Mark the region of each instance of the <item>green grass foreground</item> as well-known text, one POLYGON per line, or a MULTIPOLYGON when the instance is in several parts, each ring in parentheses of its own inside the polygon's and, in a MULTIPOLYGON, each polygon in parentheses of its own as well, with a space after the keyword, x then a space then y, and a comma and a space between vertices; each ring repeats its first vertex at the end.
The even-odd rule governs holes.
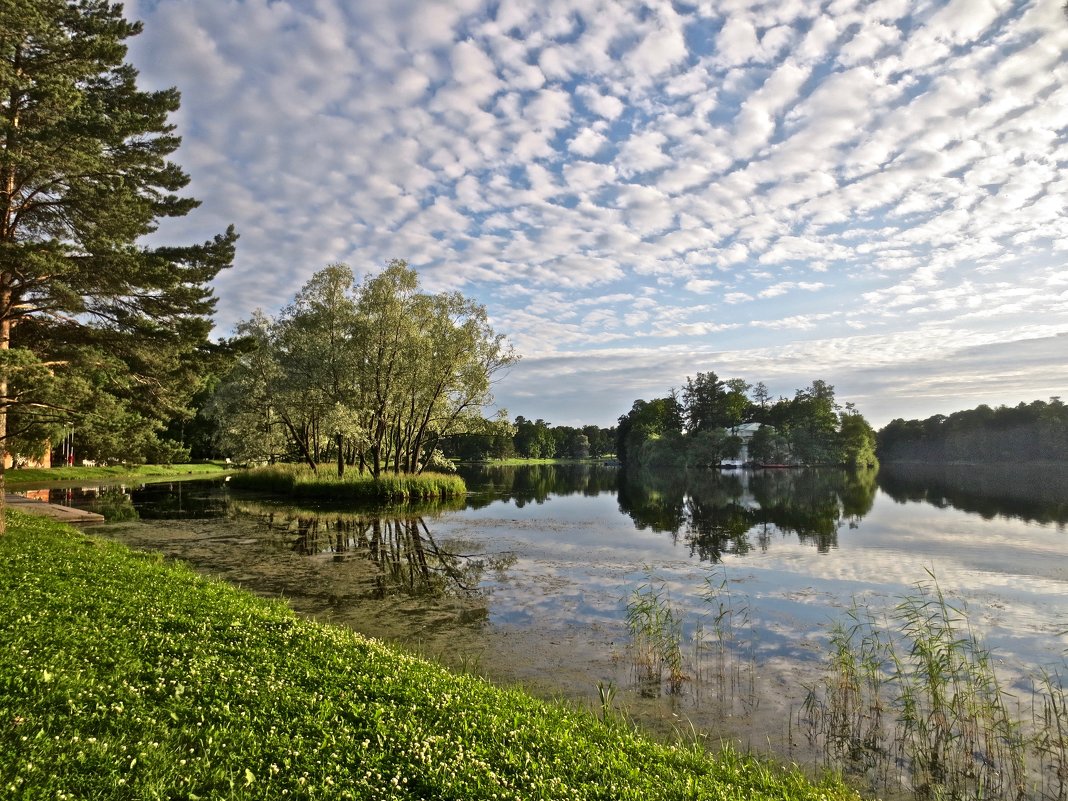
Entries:
POLYGON ((40 518, 9 513, 8 534, 0 542, 0 796, 11 799, 753 799, 855 799, 833 780, 814 786, 799 773, 726 751, 713 757, 695 747, 658 745, 619 723, 604 725, 593 714, 535 700, 520 691, 499 689, 478 678, 454 673, 343 629, 298 619, 284 603, 267 601, 226 584, 201 578, 191 570, 40 518))
POLYGON ((215 463, 199 463, 195 464, 149 465, 128 466, 118 465, 107 467, 71 467, 10 469, 5 472, 5 482, 8 486, 29 483, 83 481, 116 481, 126 479, 145 479, 149 480, 193 476, 221 475, 234 468, 215 463))
POLYGON ((377 480, 369 474, 349 471, 340 479, 329 465, 322 465, 316 473, 305 465, 280 464, 261 467, 237 473, 231 479, 231 487, 290 495, 294 497, 341 500, 365 500, 378 501, 425 500, 463 496, 466 492, 466 485, 460 476, 435 473, 405 474, 383 473, 377 480))

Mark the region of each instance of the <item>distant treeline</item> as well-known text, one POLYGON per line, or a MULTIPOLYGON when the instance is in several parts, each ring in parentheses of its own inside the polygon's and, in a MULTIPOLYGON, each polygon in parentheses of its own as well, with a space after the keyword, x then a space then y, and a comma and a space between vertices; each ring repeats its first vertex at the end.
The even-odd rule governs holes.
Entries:
POLYGON ((935 415, 924 420, 895 419, 877 433, 877 452, 880 460, 886 462, 1001 462, 1068 461, 1068 408, 1059 397, 1053 397, 1048 402, 1036 400, 1028 404, 1022 402, 1015 407, 1001 406, 994 408, 985 405, 948 415, 935 415))
POLYGON ((597 458, 612 454, 615 448, 616 428, 602 428, 595 425, 576 427, 563 425, 553 426, 540 418, 532 421, 518 415, 512 424, 498 422, 486 426, 485 432, 461 434, 445 438, 440 445, 445 457, 459 461, 477 461, 518 458, 537 459, 578 459, 597 458))

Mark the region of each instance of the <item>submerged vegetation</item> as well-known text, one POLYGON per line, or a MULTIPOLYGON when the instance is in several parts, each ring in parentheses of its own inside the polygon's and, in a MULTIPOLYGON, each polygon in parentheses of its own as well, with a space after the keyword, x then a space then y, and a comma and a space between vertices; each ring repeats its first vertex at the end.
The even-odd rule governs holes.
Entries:
POLYGON ((0 786, 9 798, 144 798, 607 799, 844 799, 856 797, 833 779, 814 785, 795 769, 785 770, 728 749, 712 755, 696 745, 658 745, 618 722, 534 699, 520 691, 499 689, 476 677, 456 674, 346 630, 296 618, 288 607, 200 577, 188 569, 46 521, 12 513, 9 536, 0 541, 0 631, 6 646, 0 653, 0 786))
POLYGON ((387 501, 413 500, 417 501, 461 496, 466 493, 466 486, 460 476, 435 473, 407 474, 382 474, 377 477, 366 473, 348 473, 341 477, 325 471, 315 472, 303 465, 270 465, 236 473, 231 480, 231 485, 237 488, 277 493, 292 497, 313 499, 387 501))

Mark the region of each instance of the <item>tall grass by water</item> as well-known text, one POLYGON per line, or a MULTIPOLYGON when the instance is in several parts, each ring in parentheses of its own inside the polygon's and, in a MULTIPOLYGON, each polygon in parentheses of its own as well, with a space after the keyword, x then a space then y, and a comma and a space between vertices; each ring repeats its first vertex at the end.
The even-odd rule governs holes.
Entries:
POLYGON ((665 583, 647 568, 644 580, 625 600, 625 614, 630 642, 631 657, 639 691, 646 696, 659 695, 665 688, 670 695, 679 695, 688 688, 697 703, 709 699, 720 705, 725 714, 750 711, 756 703, 756 668, 748 600, 732 597, 726 573, 707 575, 698 594, 703 604, 703 611, 688 616, 673 603, 665 583))
POLYGON ((728 749, 712 754, 695 745, 656 744, 625 725, 606 726, 594 714, 536 700, 521 691, 496 688, 478 677, 459 675, 343 629, 297 618, 284 603, 265 601, 226 584, 197 576, 192 570, 43 519, 9 513, 8 535, 0 539, 0 718, 0 796, 15 799, 283 799, 780 799, 793 801, 857 799, 835 779, 813 784, 795 769, 784 769, 728 749))
MULTIPOLYGON (((881 617, 856 603, 830 628, 824 678, 808 689, 801 709, 785 726, 790 741, 796 724, 815 754, 813 769, 843 770, 878 795, 959 801, 984 799, 1062 801, 1068 800, 1068 667, 1048 668, 1008 686, 996 668, 995 661, 969 623, 966 607, 950 604, 932 574, 881 617)), ((743 595, 732 596, 728 576, 709 573, 698 591, 706 609, 686 615, 670 596, 665 583, 647 568, 643 582, 625 599, 625 612, 637 690, 644 695, 691 693, 696 703, 717 702, 726 714, 747 713, 758 703, 757 673, 749 600, 743 595)), ((602 718, 608 716, 615 689, 599 686, 602 718)))
POLYGON ((230 481, 232 487, 283 494, 293 497, 326 500, 357 500, 387 502, 427 500, 460 496, 466 494, 466 485, 460 476, 436 473, 406 474, 382 473, 378 479, 367 473, 350 470, 341 478, 325 466, 315 473, 306 465, 278 464, 255 468, 235 474, 230 481))
POLYGON ((945 799, 1047 799, 1062 801, 1068 796, 1068 716, 1065 706, 1066 693, 1060 672, 1048 671, 1032 681, 1030 693, 1007 687, 997 672, 993 658, 969 624, 965 608, 950 604, 933 576, 916 585, 916 594, 905 597, 881 620, 855 603, 844 622, 836 623, 830 634, 831 654, 826 678, 808 692, 799 720, 813 744, 820 745, 826 763, 864 775, 872 789, 908 789, 915 797, 945 799))

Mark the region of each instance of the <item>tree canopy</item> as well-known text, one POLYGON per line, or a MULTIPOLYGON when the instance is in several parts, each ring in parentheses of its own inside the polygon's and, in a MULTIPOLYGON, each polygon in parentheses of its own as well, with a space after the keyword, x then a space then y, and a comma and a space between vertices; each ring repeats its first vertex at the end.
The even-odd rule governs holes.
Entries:
POLYGON ((316 273, 275 320, 258 313, 237 330, 255 343, 254 349, 241 357, 219 387, 214 410, 227 449, 241 460, 273 460, 280 456, 296 456, 314 467, 330 453, 341 476, 348 464, 369 469, 377 477, 384 468, 400 472, 420 472, 430 464, 442 439, 468 432, 484 433, 492 428, 481 412, 492 400, 492 377, 519 358, 489 324, 484 307, 456 293, 425 294, 419 291, 417 273, 401 260, 394 260, 382 271, 358 284, 349 266, 333 264, 316 273))
POLYGON ((948 415, 934 415, 924 420, 895 419, 879 431, 877 436, 879 457, 886 461, 955 462, 991 462, 1068 461, 1068 407, 1057 395, 1046 401, 1036 400, 1029 403, 993 408, 985 404, 948 415))
POLYGON ((752 461, 777 464, 866 466, 875 464, 875 432, 852 403, 840 408, 835 399, 834 387, 821 379, 814 380, 809 387, 797 390, 793 398, 780 398, 772 404, 763 381, 753 385, 740 378, 722 380, 712 371, 687 378, 680 394, 672 390, 667 398, 635 401, 629 413, 620 417, 617 432, 617 455, 628 464, 659 468, 708 467, 739 456, 744 441, 738 434, 743 424, 760 424, 748 443, 748 458, 752 461))
POLYGON ((141 32, 140 25, 123 19, 121 5, 97 0, 8 0, 0 5, 0 438, 6 451, 45 440, 57 425, 91 417, 94 430, 129 443, 150 444, 161 421, 180 413, 204 369, 222 350, 207 343, 215 301, 208 284, 233 258, 236 236, 232 228, 208 242, 191 246, 145 246, 138 241, 155 231, 161 219, 186 215, 198 202, 180 194, 189 177, 168 157, 181 143, 167 117, 180 106, 177 89, 148 92, 136 88, 137 71, 125 61, 127 39, 141 32))

